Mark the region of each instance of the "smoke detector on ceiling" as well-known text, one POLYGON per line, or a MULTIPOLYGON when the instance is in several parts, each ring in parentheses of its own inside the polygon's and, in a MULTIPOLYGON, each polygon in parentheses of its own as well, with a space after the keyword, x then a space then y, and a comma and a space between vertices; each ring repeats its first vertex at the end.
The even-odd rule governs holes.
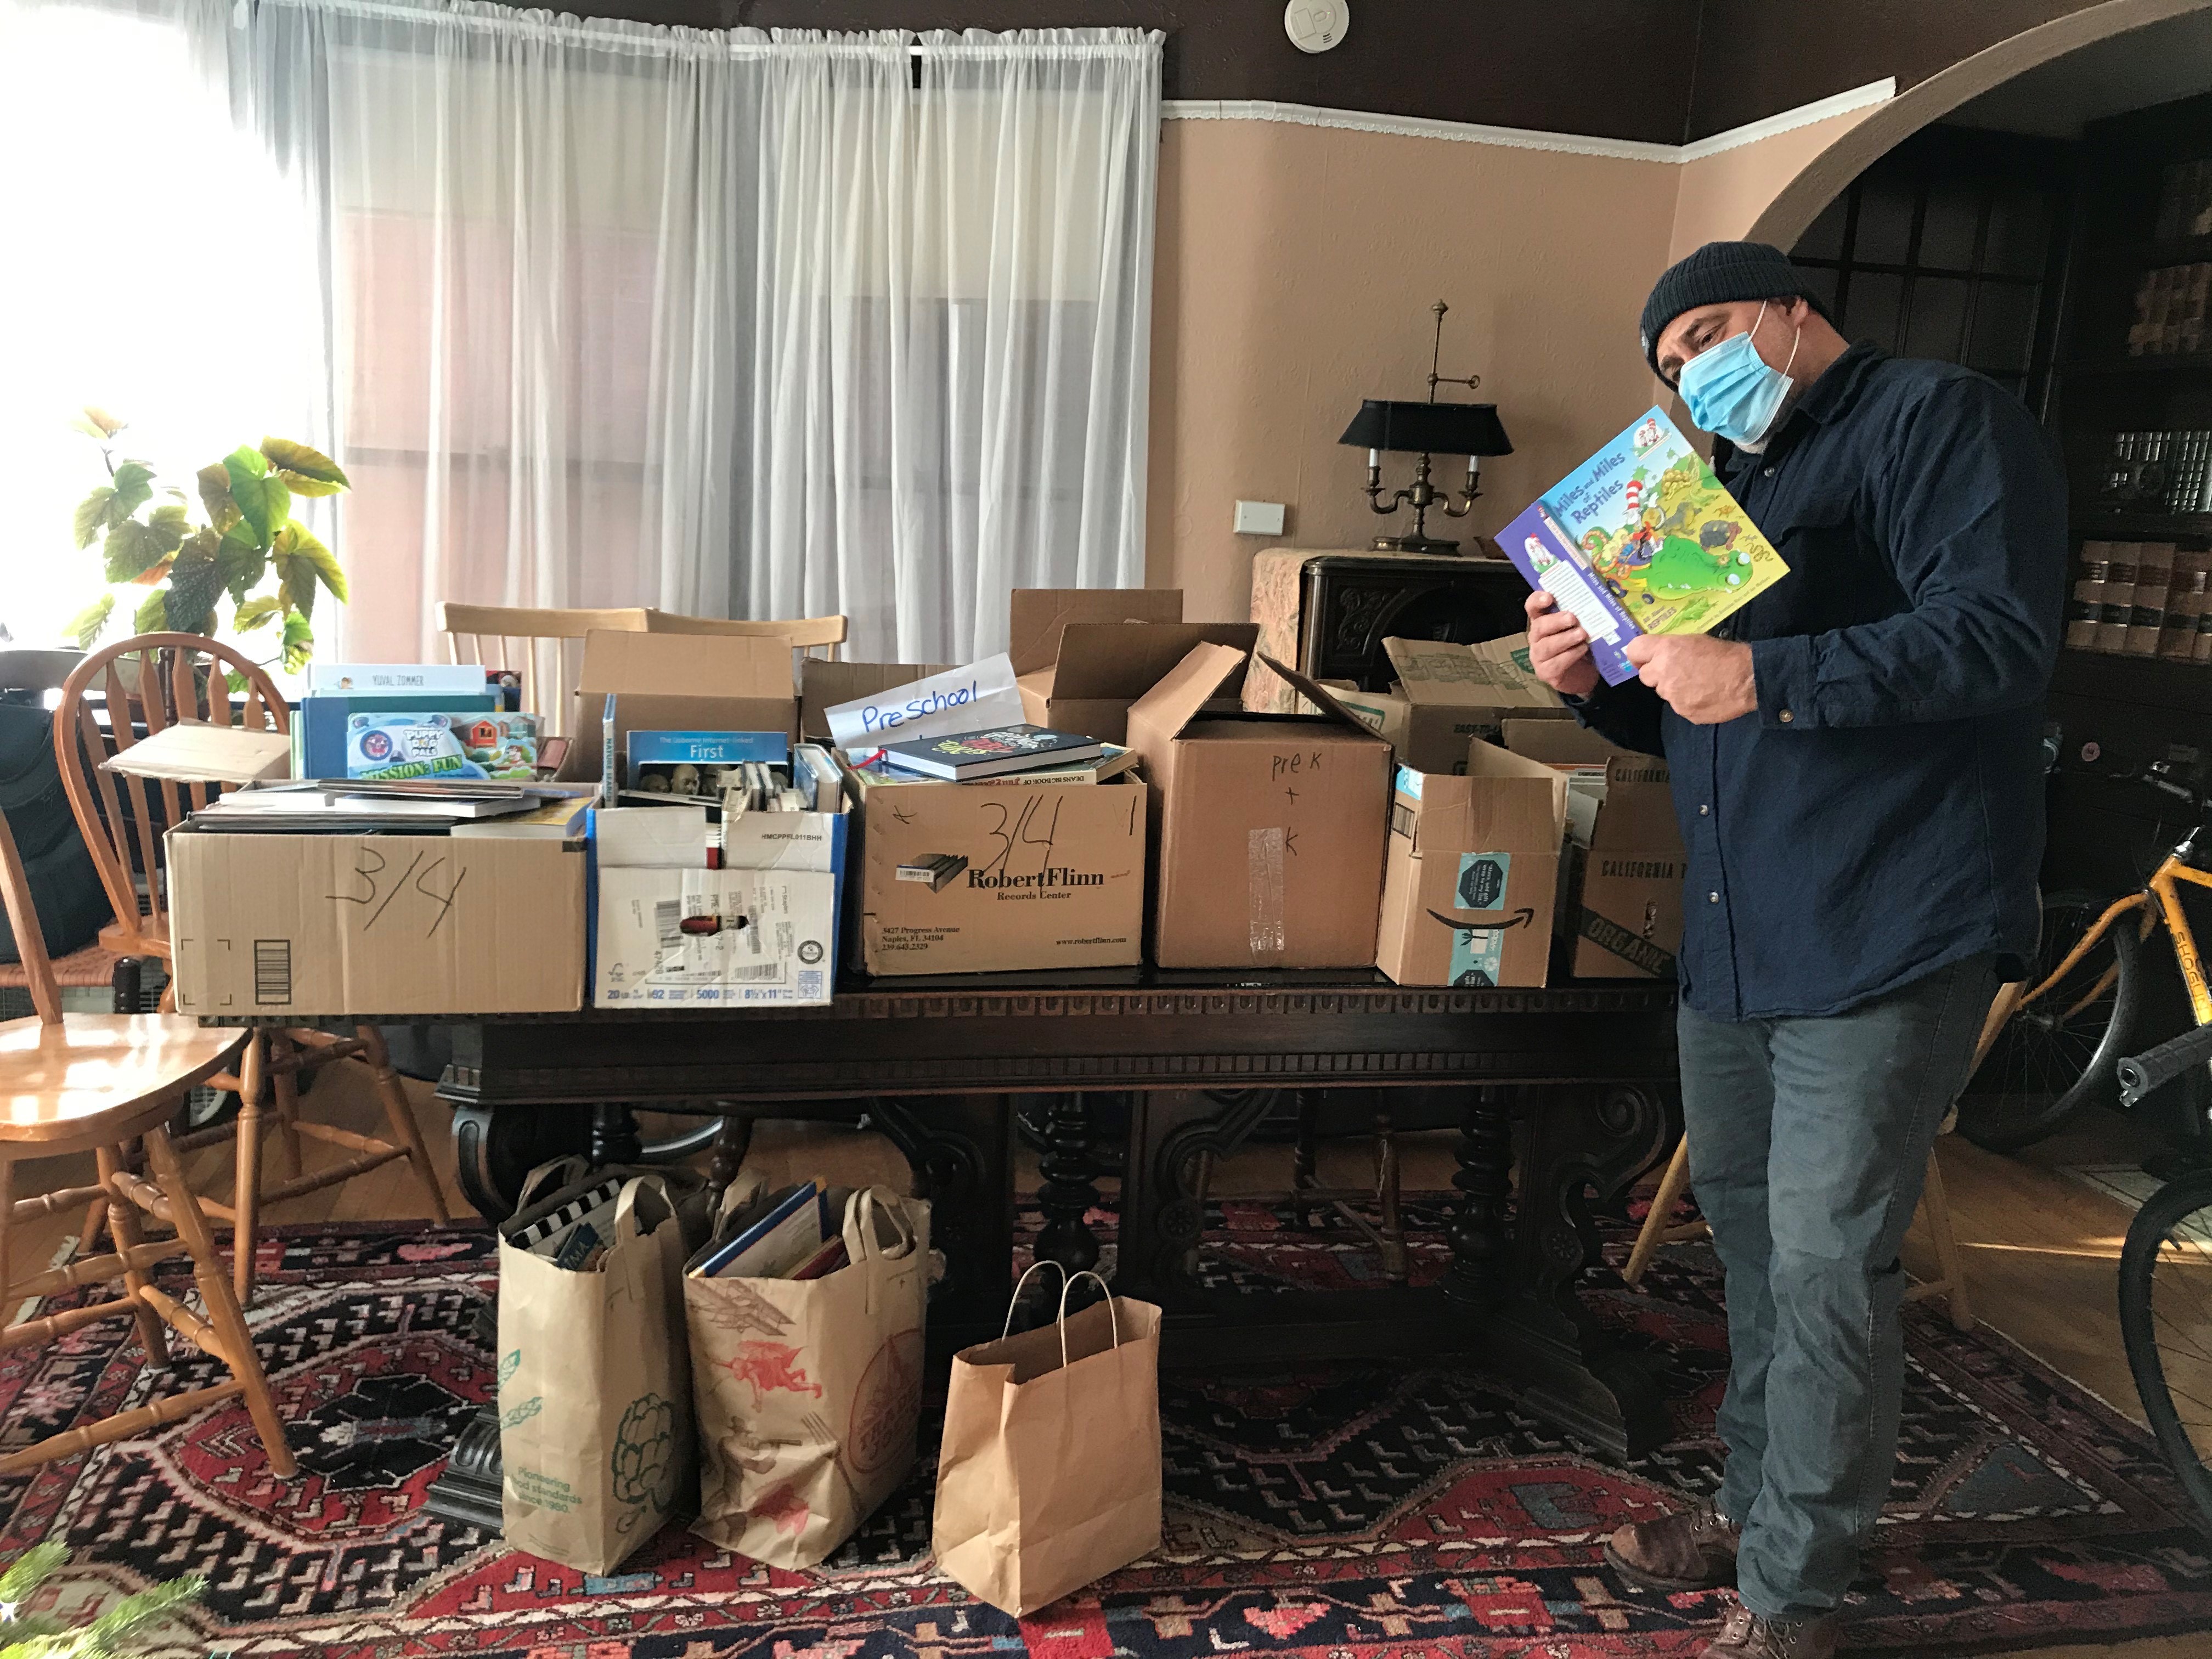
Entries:
POLYGON ((1285 15, 1285 27, 1290 40, 1302 52, 1316 54, 1331 49, 1341 41, 1349 26, 1348 0, 1289 0, 1285 15))

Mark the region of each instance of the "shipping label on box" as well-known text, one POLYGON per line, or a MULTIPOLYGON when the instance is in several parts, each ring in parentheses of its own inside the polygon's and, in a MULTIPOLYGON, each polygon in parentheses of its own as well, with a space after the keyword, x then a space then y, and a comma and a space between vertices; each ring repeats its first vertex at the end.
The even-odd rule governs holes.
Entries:
POLYGON ((295 1015, 307 1018, 415 1014, 567 1012, 580 1007, 584 965, 586 862, 580 842, 514 837, 459 839, 441 836, 226 834, 179 828, 166 837, 177 1011, 194 1015, 295 1015))
POLYGON ((1013 783, 988 788, 960 784, 871 784, 854 774, 861 862, 859 935, 867 971, 879 975, 1136 965, 1142 957, 1148 791, 1135 779, 1081 787, 1013 783))
POLYGON ((826 872, 601 867, 595 873, 598 896, 593 985, 593 1005, 602 1007, 664 1007, 821 1004, 831 1000, 837 875, 826 872))

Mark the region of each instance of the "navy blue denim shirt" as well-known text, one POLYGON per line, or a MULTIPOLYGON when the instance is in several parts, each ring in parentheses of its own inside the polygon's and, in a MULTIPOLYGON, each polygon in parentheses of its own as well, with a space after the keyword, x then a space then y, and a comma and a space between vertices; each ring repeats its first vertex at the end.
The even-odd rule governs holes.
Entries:
POLYGON ((1697 1012, 1722 1019, 1837 1013, 1970 955, 2031 956, 2039 929, 2036 884, 2045 833, 2040 750, 2045 696, 2060 641, 2066 552, 2065 485, 2050 444, 2024 404, 1988 380, 1948 363, 1893 358, 1864 344, 1852 347, 1805 392, 1762 455, 1739 452, 1723 460, 1723 479, 1791 568, 1715 632, 1752 643, 1758 712, 1713 726, 1686 722, 1639 683, 1600 689, 1580 708, 1584 720, 1619 744, 1666 756, 1687 859, 1680 994, 1697 1012))

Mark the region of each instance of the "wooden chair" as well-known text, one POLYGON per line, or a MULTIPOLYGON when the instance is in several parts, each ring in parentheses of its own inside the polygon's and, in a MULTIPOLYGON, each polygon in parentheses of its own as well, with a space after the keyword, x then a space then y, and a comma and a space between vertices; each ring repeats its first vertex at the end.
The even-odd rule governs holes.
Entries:
MULTIPOLYGON (((283 696, 261 668, 228 647, 203 636, 163 633, 130 638, 87 657, 67 678, 56 714, 55 743, 65 790, 116 914, 102 939, 121 955, 172 960, 161 834, 221 793, 221 785, 143 779, 105 769, 100 763, 136 742, 141 725, 149 735, 182 718, 288 732, 290 714, 283 696), (236 708, 225 674, 243 687, 236 708)), ((398 1158, 408 1158, 440 1225, 450 1218, 441 1189, 380 1031, 361 1024, 349 1039, 304 1029, 253 1031, 236 1071, 209 1079, 212 1085, 237 1091, 241 1109, 234 1122, 179 1138, 179 1151, 235 1137, 237 1182, 230 1205, 202 1200, 202 1207, 233 1222, 234 1281, 240 1303, 252 1304, 260 1208, 329 1187, 398 1158), (384 1140, 301 1119, 297 1110, 299 1074, 345 1059, 362 1059, 370 1068, 393 1136, 384 1140), (280 1185, 263 1186, 264 1090, 269 1091, 288 1175, 280 1185), (305 1173, 301 1155, 302 1136, 338 1146, 352 1155, 324 1170, 305 1173)))
MULTIPOLYGON (((77 650, 0 650, 0 694, 58 692, 84 655, 77 650)), ((112 1012, 136 1012, 122 1005, 125 994, 118 981, 117 968, 125 959, 97 941, 50 961, 54 978, 58 986, 72 989, 108 988, 117 999, 112 1012)), ((0 963, 0 989, 26 990, 29 985, 25 963, 0 963)))
POLYGON ((75 1286, 121 1281, 123 1294, 4 1327, 0 1349, 46 1344, 106 1317, 132 1316, 150 1364, 168 1364, 167 1332, 173 1331, 228 1367, 230 1381, 180 1394, 50 1437, 0 1459, 0 1476, 16 1476, 44 1462, 149 1431, 240 1395, 276 1477, 290 1480, 296 1468, 239 1302, 223 1275, 204 1213, 186 1182, 166 1122, 178 1102, 193 1085, 220 1073, 247 1042, 246 1033, 201 1028, 195 1020, 164 1014, 64 1015, 12 833, 0 814, 0 898, 24 953, 36 1016, 0 1024, 0 1306, 75 1286), (112 1252, 18 1278, 8 1249, 12 1225, 91 1200, 106 1206, 115 1244, 112 1252), (15 1161, 91 1150, 99 1172, 94 1184, 16 1199, 15 1161), (147 1269, 177 1255, 189 1255, 206 1313, 203 1317, 155 1285, 147 1269), (141 1212, 174 1229, 174 1237, 148 1241, 139 1230, 141 1212), (143 1144, 151 1178, 131 1172, 125 1155, 134 1139, 143 1144))
POLYGON ((647 632, 752 637, 783 637, 796 653, 822 649, 827 660, 835 660, 849 632, 848 618, 842 614, 790 620, 724 619, 690 616, 647 609, 647 632))
MULTIPOLYGON (((1954 1328, 1963 1333, 1972 1331, 1975 1322, 1961 1255, 1957 1243, 1939 1162, 1931 1149, 1918 1214, 1927 1224, 1937 1260, 1939 1278, 1915 1282, 1905 1291, 1908 1301, 1945 1295, 1954 1328)), ((1689 1152, 1685 1134, 1671 1156, 1621 1275, 1632 1287, 1638 1284, 1660 1245, 1711 1238, 1711 1226, 1702 1220, 1674 1223, 1672 1216, 1690 1181, 1689 1152)), ((2023 981, 2001 985, 1985 1017, 1967 1077, 1978 1069, 2002 1028, 2016 1008, 2026 987, 2023 981)), ((1953 1132, 1958 1116, 1954 1103, 1939 1129, 1939 1136, 1953 1132)))
POLYGON ((449 661, 516 671, 521 677, 520 707, 538 717, 541 737, 574 735, 568 730, 570 705, 586 635, 593 630, 647 632, 648 612, 642 608, 577 609, 501 607, 443 601, 439 604, 439 625, 447 635, 449 661))

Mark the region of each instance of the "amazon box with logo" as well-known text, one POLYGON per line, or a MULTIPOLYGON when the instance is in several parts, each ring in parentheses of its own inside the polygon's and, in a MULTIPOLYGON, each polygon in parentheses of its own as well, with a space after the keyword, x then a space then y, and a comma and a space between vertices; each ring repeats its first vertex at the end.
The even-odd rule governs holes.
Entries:
POLYGON ((1390 775, 1390 748, 1315 682, 1261 658, 1322 712, 1315 715, 1207 713, 1223 689, 1244 671, 1249 653, 1230 644, 1200 643, 1129 709, 1128 736, 1154 788, 1158 877, 1154 909, 1154 960, 1164 968, 1369 968, 1373 966, 1390 775))
POLYGON ((1515 725, 1510 735, 1520 753, 1559 767, 1570 779, 1568 805, 1571 871, 1559 930, 1571 940, 1571 972, 1577 977, 1674 977, 1682 932, 1685 855, 1673 804, 1668 769, 1663 758, 1616 749, 1578 726, 1515 725))
MULTIPOLYGON (((1249 652, 1257 641, 1258 625, 1248 623, 1186 623, 1182 621, 1182 594, 1178 590, 1016 590, 1012 597, 1010 652, 1026 717, 1031 723, 1125 744, 1128 708, 1200 643, 1224 643, 1249 652)), ((1242 696, 1242 672, 1219 694, 1231 702, 1242 696)))
POLYGON ((887 975, 1055 969, 1136 965, 1142 959, 1149 790, 1134 776, 1085 785, 996 780, 980 784, 886 779, 880 768, 847 768, 859 871, 851 936, 868 974, 887 975))
POLYGON ((164 841, 171 892, 172 967, 178 1012, 198 1016, 359 1016, 572 1012, 583 1005, 586 861, 580 838, 232 833, 185 824, 170 831, 164 841))
POLYGON ((1471 744, 1463 773, 1427 775, 1401 765, 1395 775, 1376 960, 1382 971, 1401 986, 1540 987, 1547 984, 1567 814, 1568 781, 1552 767, 1480 741, 1471 744))
POLYGON ((600 781, 622 764, 630 730, 696 732, 716 731, 795 732, 798 710, 790 647, 781 638, 653 634, 594 629, 586 635, 580 673, 575 737, 557 775, 562 781, 600 781))

